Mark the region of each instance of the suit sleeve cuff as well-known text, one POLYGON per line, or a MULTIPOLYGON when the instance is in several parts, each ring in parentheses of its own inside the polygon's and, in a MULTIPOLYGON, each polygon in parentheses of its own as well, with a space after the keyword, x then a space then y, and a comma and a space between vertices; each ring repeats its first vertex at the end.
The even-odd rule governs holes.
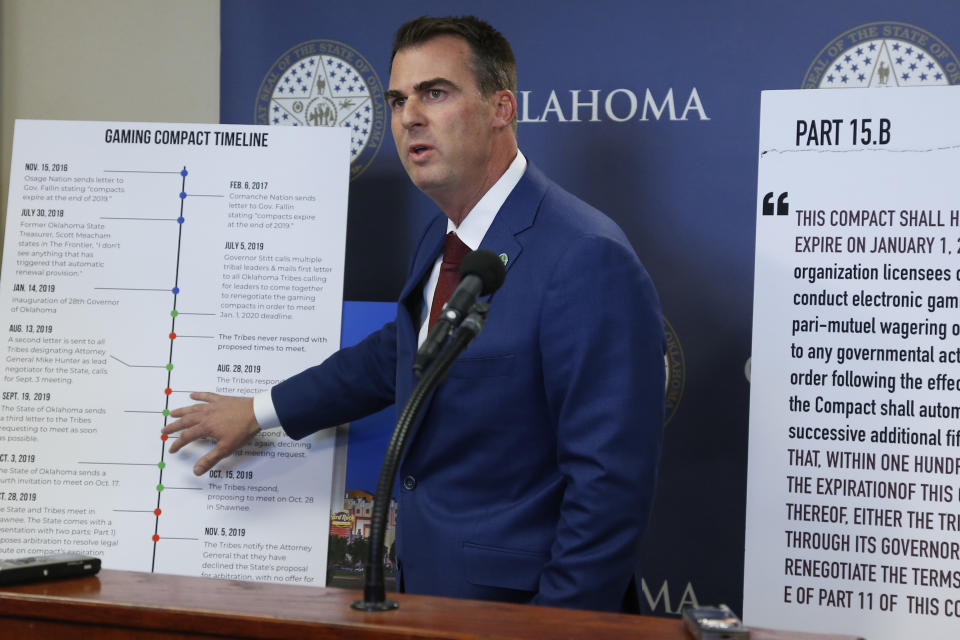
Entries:
POLYGON ((261 429, 270 429, 280 427, 281 424, 273 403, 272 396, 272 390, 266 390, 254 396, 253 401, 255 417, 261 429))

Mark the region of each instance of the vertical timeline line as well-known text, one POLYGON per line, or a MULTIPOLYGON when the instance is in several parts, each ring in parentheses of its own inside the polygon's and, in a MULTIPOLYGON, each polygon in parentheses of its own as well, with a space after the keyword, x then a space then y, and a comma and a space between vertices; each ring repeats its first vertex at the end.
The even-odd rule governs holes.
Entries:
MULTIPOLYGON (((180 172, 181 177, 180 206, 180 214, 177 219, 178 231, 174 281, 174 285, 171 291, 173 298, 173 305, 170 312, 171 318, 170 333, 168 337, 170 342, 168 361, 166 365, 167 373, 164 408, 162 412, 163 418, 163 426, 167 425, 170 412, 169 408, 172 389, 172 377, 174 342, 176 338, 177 300, 180 292, 179 285, 179 273, 183 225, 185 221, 184 214, 184 206, 187 195, 185 185, 188 172, 185 165, 180 172)), ((161 499, 164 488, 163 483, 163 474, 165 467, 165 458, 167 435, 161 435, 161 450, 157 491, 154 532, 152 538, 153 544, 150 573, 155 572, 157 545, 160 539, 159 532, 159 519, 162 512, 161 507, 161 499)))

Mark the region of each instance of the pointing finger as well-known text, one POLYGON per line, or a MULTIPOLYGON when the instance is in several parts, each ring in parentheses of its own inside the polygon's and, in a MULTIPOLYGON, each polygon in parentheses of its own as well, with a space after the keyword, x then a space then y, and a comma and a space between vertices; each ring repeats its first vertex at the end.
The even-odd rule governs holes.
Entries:
POLYGON ((170 445, 169 452, 171 453, 175 453, 188 444, 206 436, 206 435, 200 427, 192 427, 182 432, 178 438, 170 445))
POLYGON ((199 401, 208 403, 216 401, 221 399, 223 397, 218 394, 210 392, 193 392, 189 395, 191 399, 199 401))
POLYGON ((196 476, 201 476, 227 456, 232 452, 223 443, 219 443, 212 450, 198 460, 194 467, 193 471, 196 476))
POLYGON ((208 408, 209 404, 196 404, 192 405, 187 405, 170 411, 170 415, 174 417, 182 417, 208 408))

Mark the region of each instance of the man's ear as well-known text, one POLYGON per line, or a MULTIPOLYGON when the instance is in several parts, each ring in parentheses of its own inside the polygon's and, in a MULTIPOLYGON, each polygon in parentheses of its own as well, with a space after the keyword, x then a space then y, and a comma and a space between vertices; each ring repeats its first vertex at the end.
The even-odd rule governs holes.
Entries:
POLYGON ((494 97, 495 115, 498 127, 511 127, 517 115, 517 101, 514 93, 506 89, 495 92, 494 97))

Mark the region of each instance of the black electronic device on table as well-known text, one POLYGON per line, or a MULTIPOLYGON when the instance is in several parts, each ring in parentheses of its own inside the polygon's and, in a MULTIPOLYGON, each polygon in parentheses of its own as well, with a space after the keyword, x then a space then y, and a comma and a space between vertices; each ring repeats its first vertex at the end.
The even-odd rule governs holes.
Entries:
POLYGON ((725 603, 718 606, 702 606, 685 608, 682 613, 683 620, 690 635, 697 640, 749 640, 750 633, 733 611, 725 603))
POLYGON ((0 559, 0 585, 30 582, 63 578, 84 576, 97 574, 101 567, 101 559, 93 557, 69 553, 8 559, 0 559))

